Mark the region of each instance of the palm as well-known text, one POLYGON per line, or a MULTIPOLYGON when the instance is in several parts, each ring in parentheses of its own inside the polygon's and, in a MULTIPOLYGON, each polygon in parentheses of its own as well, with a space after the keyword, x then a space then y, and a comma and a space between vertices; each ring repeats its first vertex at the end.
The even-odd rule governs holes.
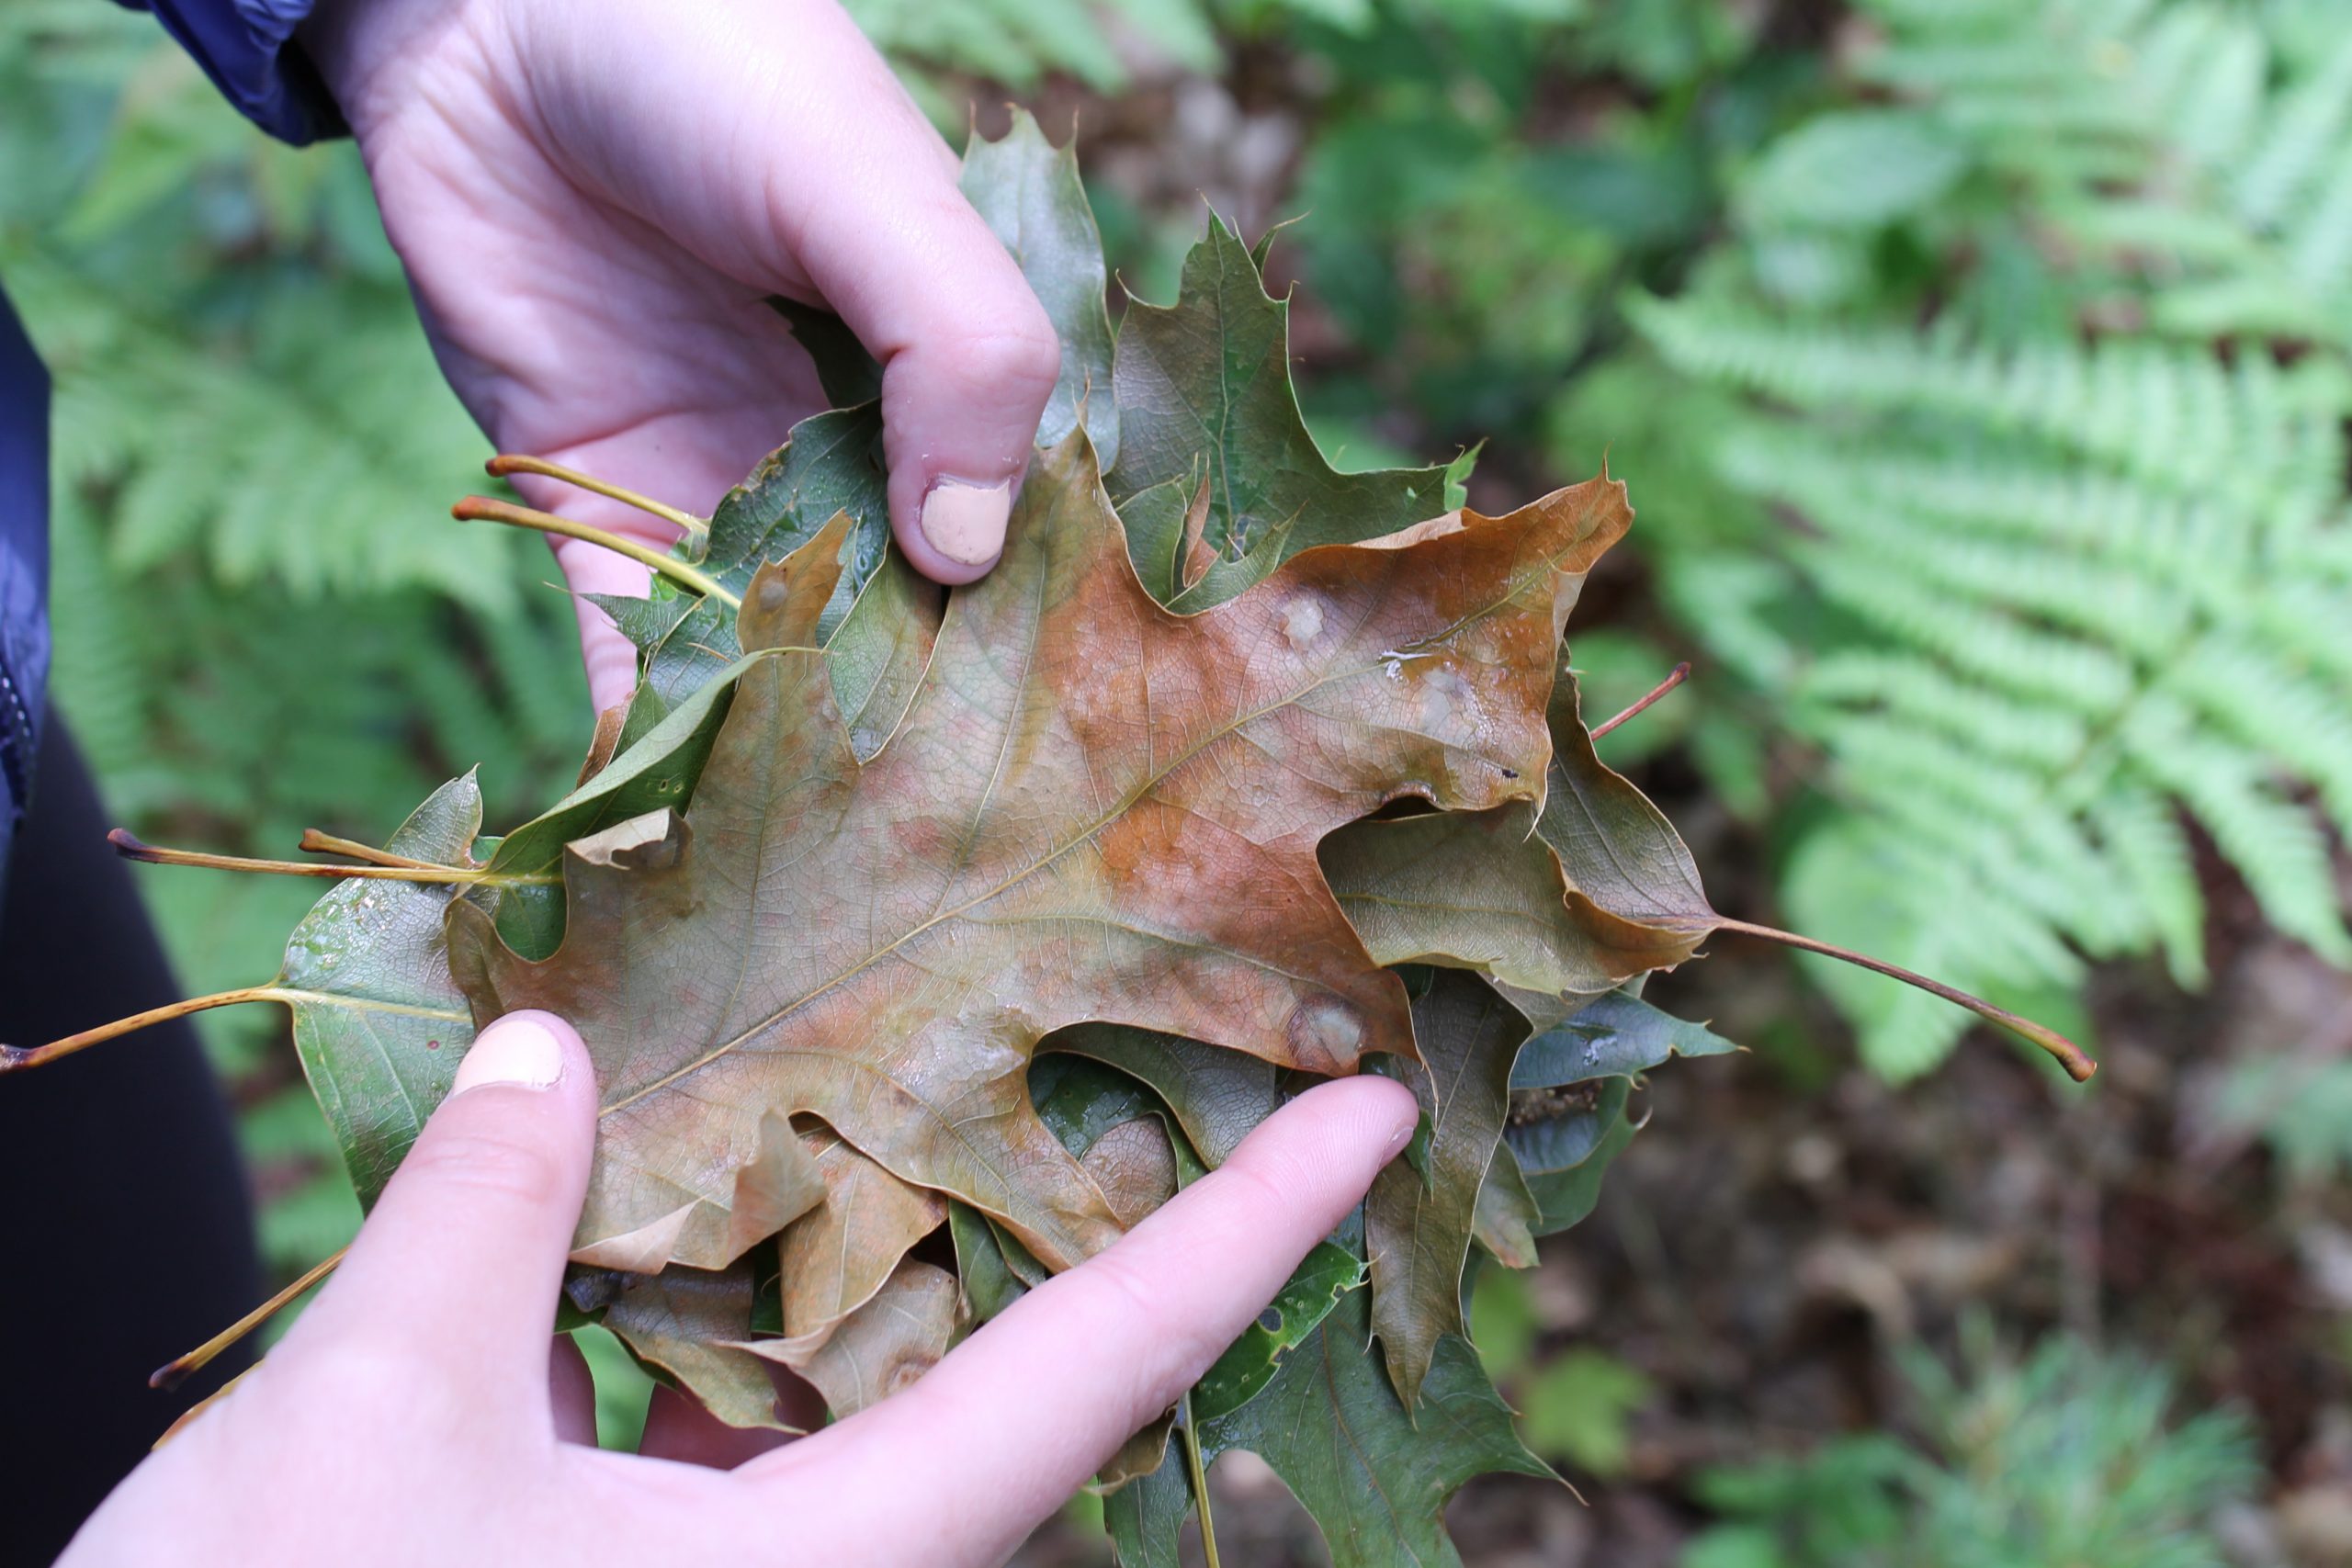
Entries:
MULTIPOLYGON (((813 368, 756 289, 726 276, 595 188, 551 151, 556 139, 537 109, 492 87, 482 57, 447 50, 424 64, 401 107, 371 127, 366 146, 388 230, 404 259, 428 333, 452 385, 499 449, 544 457, 695 511, 705 512, 798 421, 823 406, 813 368), (458 122, 438 105, 498 103, 504 112, 458 122)), ((666 547, 675 533, 658 519, 541 479, 516 477, 532 503, 666 547)), ((582 639, 593 696, 600 709, 624 698, 634 678, 634 653, 596 610, 582 604, 582 639)), ((560 541, 556 557, 574 592, 643 593, 644 569, 589 544, 560 541)))
MULTIPOLYGON (((634 0, 447 0, 430 6, 346 0, 308 35, 365 152, 386 219, 450 379, 497 446, 559 461, 688 509, 706 510, 820 400, 812 368, 761 300, 777 291, 833 306, 882 366, 882 420, 891 527, 911 565, 943 582, 970 581, 991 565, 1061 357, 1051 323, 1001 243, 957 190, 957 162, 841 8, 828 0, 677 8, 634 0)), ((592 694, 606 706, 628 694, 632 653, 598 613, 583 612, 592 694)), ((575 590, 642 592, 643 571, 594 547, 565 545, 558 554, 575 590)), ((662 526, 606 502, 529 480, 534 502, 654 539, 662 526)))

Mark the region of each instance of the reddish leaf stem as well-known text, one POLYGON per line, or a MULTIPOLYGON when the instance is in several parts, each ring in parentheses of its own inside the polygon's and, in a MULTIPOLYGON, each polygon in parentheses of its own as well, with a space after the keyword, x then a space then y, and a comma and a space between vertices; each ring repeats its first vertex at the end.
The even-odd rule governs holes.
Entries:
POLYGON ((306 829, 298 846, 304 852, 343 855, 376 865, 426 870, 446 870, 440 863, 401 855, 360 842, 327 834, 317 829, 306 829))
POLYGON ((486 462, 486 471, 496 478, 516 473, 526 473, 549 478, 618 502, 671 523, 688 533, 698 536, 707 535, 709 525, 707 520, 625 488, 538 457, 525 455, 501 454, 486 462))
POLYGON ((229 990, 168 1004, 95 1027, 35 1048, 0 1045, 0 1073, 35 1067, 97 1043, 156 1024, 215 1008, 254 1001, 287 1001, 289 995, 273 985, 229 990))
POLYGON ((2064 1035, 1980 998, 1917 973, 1846 948, 1770 927, 1717 917, 1716 929, 1745 934, 1797 949, 1820 953, 1904 982, 1962 1007, 2037 1045, 2056 1058, 2071 1078, 2077 1082, 2087 1081, 2097 1070, 2097 1063, 2064 1035))
POLYGON ((741 600, 708 575, 675 558, 625 536, 551 513, 485 497, 468 497, 452 507, 452 515, 460 521, 488 521, 592 543, 637 561, 697 595, 715 598, 730 608, 740 608, 741 600))
POLYGON ((551 883, 557 878, 545 874, 495 874, 485 869, 453 867, 421 862, 352 865, 261 859, 170 849, 148 845, 125 829, 111 829, 107 840, 124 857, 146 863, 198 867, 252 873, 338 879, 349 878, 448 885, 551 883))
POLYGON ((1640 699, 1589 731, 1591 738, 1597 740, 1646 710, 1686 680, 1691 670, 1690 661, 1685 660, 1675 667, 1665 679, 1640 699))
POLYGON ((323 1280, 347 1255, 347 1244, 301 1274, 298 1279, 200 1346, 156 1370, 148 1379, 151 1389, 172 1390, 323 1280))

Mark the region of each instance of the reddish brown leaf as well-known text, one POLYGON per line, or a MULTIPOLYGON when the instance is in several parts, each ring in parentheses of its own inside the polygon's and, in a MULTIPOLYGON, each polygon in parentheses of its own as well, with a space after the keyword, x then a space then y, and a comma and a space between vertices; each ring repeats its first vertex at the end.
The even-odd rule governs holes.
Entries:
POLYGON ((953 1336, 959 1301, 955 1276, 935 1266, 910 1259, 899 1264, 878 1292, 812 1346, 801 1340, 761 1339, 744 1341, 739 1348, 793 1370, 820 1390, 835 1419, 845 1418, 911 1383, 945 1355, 953 1336))
POLYGON ((1308 549, 1231 603, 1190 617, 1166 612, 1142 590, 1082 443, 1040 455, 995 572, 954 597, 904 720, 869 762, 854 755, 822 655, 786 651, 751 661, 684 820, 659 812, 581 847, 567 863, 567 939, 547 962, 522 960, 469 905, 450 916, 451 963, 480 1019, 541 1006, 576 1021, 598 1063, 603 1133, 578 1246, 675 1226, 674 1261, 723 1266, 742 1231, 729 1219, 764 1116, 812 1112, 904 1180, 952 1193, 1000 1219, 1052 1268, 1066 1268, 1114 1237, 1118 1222, 1098 1187, 1035 1120, 1022 1071, 1044 1032, 1092 1019, 1170 1030, 1321 1074, 1351 1072, 1364 1053, 1413 1051, 1402 987, 1375 966, 1321 879, 1314 847, 1333 828, 1406 795, 1467 810, 1533 799, 1551 748, 1543 720, 1559 631, 1584 572, 1628 523, 1621 486, 1592 480, 1514 513, 1400 550, 1308 549))
POLYGON ((824 1201, 786 1228, 781 1240, 782 1300, 784 1333, 796 1340, 820 1335, 872 1298, 910 1248, 945 1221, 946 1202, 939 1194, 900 1181, 830 1130, 820 1128, 803 1138, 823 1183, 824 1201))

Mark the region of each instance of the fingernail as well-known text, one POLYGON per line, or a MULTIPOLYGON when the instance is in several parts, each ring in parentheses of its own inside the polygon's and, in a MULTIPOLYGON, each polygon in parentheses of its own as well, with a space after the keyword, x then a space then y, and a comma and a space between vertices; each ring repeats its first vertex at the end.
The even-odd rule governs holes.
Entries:
POLYGON ((544 1090, 560 1078, 564 1060, 560 1042, 542 1025, 526 1016, 499 1020, 483 1032, 460 1063, 452 1088, 453 1095, 483 1086, 503 1085, 544 1090))
POLYGON ((922 503, 920 525, 926 538, 945 558, 966 565, 983 565, 994 559, 1001 551, 1012 500, 1011 480, 983 487, 953 479, 937 479, 922 503))
POLYGON ((1406 1122, 1390 1135, 1384 1152, 1384 1161, 1393 1158, 1404 1150, 1411 1141, 1419 1125, 1418 1114, 1414 1119, 1406 1122))

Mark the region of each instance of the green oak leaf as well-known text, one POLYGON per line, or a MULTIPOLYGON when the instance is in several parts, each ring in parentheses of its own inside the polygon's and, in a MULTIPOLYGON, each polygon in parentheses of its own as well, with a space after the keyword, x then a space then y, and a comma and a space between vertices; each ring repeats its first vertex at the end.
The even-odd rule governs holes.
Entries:
POLYGON ((1106 310, 1107 278, 1101 238, 1080 179, 1073 138, 1059 148, 1052 146, 1029 113, 1015 108, 1007 135, 993 142, 975 133, 966 151, 959 188, 1016 262, 1053 323, 1061 345, 1061 367, 1039 429, 1038 446, 1056 446, 1081 420, 1102 469, 1115 465, 1120 446, 1120 413, 1113 393, 1113 334, 1106 310))
POLYGON ((988 1216, 964 1203, 949 1201, 948 1223, 966 1319, 973 1328, 993 1319, 1031 1287, 1012 1267, 998 1239, 998 1231, 988 1216))
POLYGON ((1513 1089, 1554 1088, 1605 1077, 1634 1075, 1660 1066, 1670 1056, 1700 1057, 1731 1053, 1739 1047, 1702 1024, 1684 1021, 1622 990, 1597 997, 1566 1021, 1528 1041, 1521 1051, 1510 1079, 1513 1089))
MULTIPOLYGON (((553 877, 558 874, 565 845, 650 811, 684 804, 690 797, 729 709, 737 680, 751 661, 740 661, 701 684, 602 769, 553 806, 501 839, 489 855, 488 871, 500 877, 553 877)), ((515 950, 544 957, 560 943, 564 912, 560 884, 522 883, 502 889, 495 911, 500 933, 515 950)))
POLYGON ((1031 1093, 1040 1120, 1094 1181, 1122 1225, 1129 1228, 1175 1193, 1179 1179, 1176 1154, 1168 1129, 1168 1112, 1148 1089, 1133 1078, 1098 1062, 1073 1055, 1053 1055, 1035 1060, 1030 1074, 1031 1093))
MULTIPOLYGON (((890 548, 887 488, 878 403, 818 414, 794 426, 785 445, 767 457, 714 510, 700 561, 702 570, 740 599, 764 563, 785 558, 813 539, 837 513, 846 513, 851 525, 841 552, 842 573, 817 627, 820 642, 836 637, 872 580, 888 569, 911 574, 890 548)), ((662 586, 650 601, 596 594, 592 600, 639 643, 644 663, 640 685, 630 703, 623 746, 645 734, 742 656, 732 609, 714 598, 696 598, 662 586)), ((920 597, 910 590, 900 595, 911 604, 920 597)))
MULTIPOLYGON (((1495 1392, 1466 1339, 1450 1336, 1438 1342, 1419 1408, 1408 1415, 1369 1348, 1371 1305, 1363 1292, 1348 1292, 1312 1335, 1283 1359, 1264 1391, 1230 1414, 1198 1424, 1204 1461, 1237 1449, 1254 1452, 1272 1469, 1319 1526, 1335 1568, 1414 1568, 1461 1563, 1442 1525, 1445 1503, 1464 1482, 1498 1471, 1550 1479, 1553 1472, 1517 1438, 1510 1410, 1495 1392)), ((1173 1453, 1159 1469, 1105 1498, 1105 1517, 1123 1568, 1178 1568, 1178 1532, 1192 1506, 1182 1459, 1173 1453)))
POLYGON ((1565 1169, 1525 1174, 1526 1187, 1535 1201, 1535 1217, 1531 1228, 1534 1235, 1550 1235, 1567 1229, 1586 1219, 1598 1201, 1603 1177, 1610 1166, 1639 1129, 1621 1110, 1601 1133, 1587 1156, 1575 1166, 1565 1169))
POLYGON ((1623 1115, 1630 1093, 1631 1079, 1611 1077, 1564 1088, 1524 1091, 1515 1096, 1503 1137, 1523 1173, 1531 1179, 1577 1168, 1585 1161, 1623 1115))
MULTIPOLYGON (((362 1202, 370 1205, 444 1096, 475 1032, 469 1013, 447 970, 441 930, 458 888, 445 885, 354 879, 339 882, 322 897, 292 931, 275 988, 291 1011, 295 1044, 308 1079, 341 1148, 362 1202)), ((471 773, 437 789, 385 843, 392 853, 443 864, 469 866, 482 817, 481 794, 471 773)))
POLYGON ((1168 308, 1134 303, 1121 323, 1114 371, 1121 448, 1104 480, 1123 515, 1135 498, 1163 486, 1148 506, 1163 521, 1171 503, 1180 513, 1204 478, 1209 492, 1202 541, 1216 558, 1189 586, 1155 576, 1156 567, 1141 566, 1143 580, 1172 609, 1186 613, 1225 603, 1304 549, 1318 545, 1367 542, 1430 518, 1446 509, 1446 469, 1428 468, 1340 474, 1326 460, 1306 426, 1291 385, 1286 303, 1268 296, 1258 266, 1240 240, 1212 212, 1206 235, 1184 259, 1178 301, 1168 308))
POLYGON ((1310 1251, 1266 1309, 1202 1376, 1191 1393, 1191 1416, 1197 1421, 1210 1421, 1239 1409, 1273 1380, 1284 1357, 1311 1335, 1346 1293, 1362 1286, 1367 1278, 1364 1263, 1344 1247, 1324 1241, 1310 1251))
POLYGON ((1418 1406, 1420 1385, 1442 1337, 1464 1334, 1461 1285, 1472 1237, 1477 1193, 1504 1132, 1512 1062, 1528 1032, 1524 1020, 1487 986, 1465 973, 1439 973, 1430 992, 1413 1005, 1415 1034, 1422 1062, 1399 1064, 1399 1072, 1421 1102, 1429 1140, 1424 1168, 1392 1162, 1374 1180, 1363 1210, 1373 1292, 1372 1317, 1396 1389, 1408 1410, 1418 1406))
POLYGON ((1124 1026, 1091 1023, 1056 1032, 1041 1044, 1041 1053, 1070 1053, 1102 1062, 1149 1086, 1172 1114, 1192 1147, 1209 1168, 1221 1165, 1246 1134, 1280 1104, 1276 1067, 1260 1057, 1182 1037, 1124 1026))

